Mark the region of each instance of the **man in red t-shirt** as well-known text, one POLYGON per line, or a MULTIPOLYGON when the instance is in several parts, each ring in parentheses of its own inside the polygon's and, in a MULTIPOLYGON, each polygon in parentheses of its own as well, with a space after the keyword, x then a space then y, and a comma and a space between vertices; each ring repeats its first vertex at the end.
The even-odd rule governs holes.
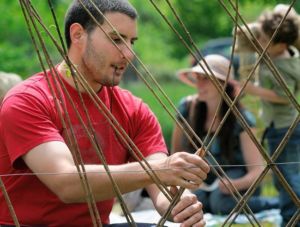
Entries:
MULTIPOLYGON (((76 145, 70 143, 70 135, 74 135, 87 177, 102 223, 109 224, 109 215, 111 211, 115 194, 111 181, 95 150, 95 144, 100 147, 110 171, 121 193, 126 193, 141 188, 146 188, 158 212, 164 214, 170 203, 137 161, 131 155, 127 146, 98 108, 81 84, 78 88, 73 78, 69 76, 69 68, 63 63, 45 73, 38 73, 17 86, 9 92, 3 101, 0 114, 0 174, 5 176, 3 181, 20 224, 26 226, 93 226, 93 221, 87 203, 87 196, 83 186, 71 151, 76 150, 76 145), (87 129, 94 139, 90 142, 87 129)), ((65 22, 65 33, 69 59, 77 67, 76 71, 82 75, 99 98, 109 110, 146 159, 164 185, 173 187, 179 186, 189 189, 196 189, 206 177, 209 168, 205 161, 196 155, 180 152, 168 157, 166 147, 156 118, 144 103, 129 92, 118 87, 124 71, 133 55, 130 49, 137 37, 136 26, 137 11, 126 1, 114 0, 100 0, 94 1, 116 30, 116 32, 88 0, 75 0, 67 12, 65 22), (100 29, 86 11, 85 6, 101 24, 100 29)), ((187 226, 204 226, 202 206, 195 196, 186 191, 172 211, 169 219, 187 226)), ((8 226, 14 223, 2 194, 0 194, 0 224, 8 226)))

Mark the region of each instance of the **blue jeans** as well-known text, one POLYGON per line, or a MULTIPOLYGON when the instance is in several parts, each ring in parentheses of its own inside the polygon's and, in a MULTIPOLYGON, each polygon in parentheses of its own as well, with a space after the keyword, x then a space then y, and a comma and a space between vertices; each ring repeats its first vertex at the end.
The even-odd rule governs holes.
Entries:
MULTIPOLYGON (((300 124, 298 124, 285 147, 280 155, 275 162, 278 163, 295 162, 295 164, 277 165, 277 166, 299 199, 300 199, 300 144, 300 124)), ((274 174, 274 183, 279 193, 280 210, 283 220, 282 226, 286 226, 286 225, 290 219, 300 207, 297 208, 290 197, 290 196, 281 184, 276 176, 274 174)), ((268 141, 269 150, 271 155, 274 153, 277 147, 286 133, 289 128, 283 128, 277 129, 273 127, 268 127, 266 134, 266 138, 268 141)), ((300 227, 300 223, 295 226, 300 227)))
MULTIPOLYGON (((211 192, 206 192, 202 190, 197 190, 193 193, 197 196, 198 200, 202 202, 203 206, 204 212, 209 212, 213 214, 225 215, 230 213, 237 203, 235 199, 233 198, 231 194, 223 194, 218 188, 211 192)), ((264 197, 260 196, 260 188, 258 188, 247 201, 247 204, 254 213, 259 212, 263 210, 272 209, 278 208, 279 206, 278 198, 272 198, 264 197)), ((233 169, 225 171, 228 177, 234 179, 239 178, 246 174, 244 169, 235 168, 233 169)), ((243 194, 247 191, 240 191, 240 194, 243 194)))

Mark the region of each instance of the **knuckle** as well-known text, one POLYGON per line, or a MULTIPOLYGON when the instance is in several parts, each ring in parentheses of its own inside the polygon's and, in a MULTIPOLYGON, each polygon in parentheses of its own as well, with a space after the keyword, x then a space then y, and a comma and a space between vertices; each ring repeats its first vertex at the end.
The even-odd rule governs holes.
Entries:
MULTIPOLYGON (((197 209, 199 209, 202 213, 202 210, 203 206, 201 202, 197 200, 197 201, 196 205, 195 205, 197 209)), ((196 199, 197 199, 197 198, 196 197, 196 199)))
POLYGON ((191 194, 191 196, 190 197, 192 202, 197 203, 199 202, 196 195, 195 194, 191 194))

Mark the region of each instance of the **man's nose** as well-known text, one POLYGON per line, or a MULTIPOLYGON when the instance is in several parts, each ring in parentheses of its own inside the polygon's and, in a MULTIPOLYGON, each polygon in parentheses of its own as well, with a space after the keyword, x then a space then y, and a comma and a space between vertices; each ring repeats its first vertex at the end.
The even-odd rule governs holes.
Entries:
POLYGON ((124 48, 123 46, 121 53, 122 57, 131 61, 133 60, 134 56, 133 50, 132 49, 132 45, 130 44, 126 45, 124 45, 124 48))

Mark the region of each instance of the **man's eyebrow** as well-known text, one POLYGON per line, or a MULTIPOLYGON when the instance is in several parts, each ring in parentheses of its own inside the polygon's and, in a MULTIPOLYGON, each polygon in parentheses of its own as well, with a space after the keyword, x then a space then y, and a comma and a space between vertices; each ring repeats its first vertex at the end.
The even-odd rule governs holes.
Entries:
POLYGON ((135 37, 131 39, 133 42, 137 41, 138 39, 138 37, 135 37))
MULTIPOLYGON (((119 33, 115 31, 113 31, 108 34, 113 35, 117 35, 118 37, 118 33, 123 39, 127 39, 127 36, 123 34, 119 33)), ((138 40, 138 37, 134 37, 130 40, 134 41, 138 40)))

